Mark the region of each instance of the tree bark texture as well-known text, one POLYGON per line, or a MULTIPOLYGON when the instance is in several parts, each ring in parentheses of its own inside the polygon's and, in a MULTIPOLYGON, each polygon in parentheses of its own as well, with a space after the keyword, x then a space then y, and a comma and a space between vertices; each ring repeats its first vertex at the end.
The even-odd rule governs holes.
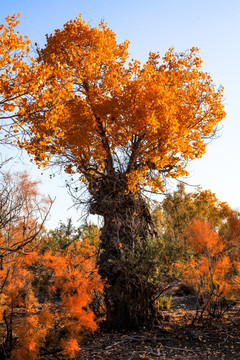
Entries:
MULTIPOLYGON (((136 264, 134 257, 135 252, 139 251, 137 244, 140 240, 143 245, 147 242, 148 237, 153 235, 153 225, 148 206, 141 196, 127 192, 127 188, 126 181, 118 177, 105 178, 97 188, 98 189, 93 196, 90 208, 91 213, 103 216, 104 220, 104 224, 101 230, 100 242, 99 269, 102 278, 106 280, 105 293, 106 317, 106 325, 112 329, 137 329, 143 327, 147 327, 152 324, 156 314, 156 310, 154 306, 154 296, 156 293, 156 288, 145 280, 140 274, 137 274, 134 268, 136 264), (127 252, 131 253, 131 258, 127 261, 127 252)), ((140 255, 140 261, 145 261, 143 260, 140 255)), ((139 254, 136 253, 139 259, 139 254)))

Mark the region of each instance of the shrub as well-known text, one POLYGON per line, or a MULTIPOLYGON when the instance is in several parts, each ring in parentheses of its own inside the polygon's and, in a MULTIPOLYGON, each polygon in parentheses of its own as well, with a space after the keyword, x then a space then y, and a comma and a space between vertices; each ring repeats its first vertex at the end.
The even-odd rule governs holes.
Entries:
POLYGON ((216 232, 212 229, 209 223, 199 220, 195 220, 185 233, 185 238, 192 250, 192 254, 188 261, 184 263, 177 264, 183 268, 183 275, 184 281, 195 288, 198 305, 194 321, 200 322, 206 314, 208 318, 220 318, 228 310, 232 303, 233 293, 234 288, 233 286, 235 275, 234 267, 229 255, 224 239, 216 232))

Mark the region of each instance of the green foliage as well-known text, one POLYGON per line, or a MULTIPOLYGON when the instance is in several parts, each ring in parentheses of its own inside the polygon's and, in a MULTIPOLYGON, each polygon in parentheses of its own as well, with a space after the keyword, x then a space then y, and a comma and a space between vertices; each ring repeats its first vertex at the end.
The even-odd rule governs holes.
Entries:
POLYGON ((167 195, 159 207, 154 210, 154 214, 158 214, 161 213, 161 216, 157 215, 157 221, 159 221, 159 217, 161 217, 162 228, 162 232, 173 238, 179 238, 182 234, 185 228, 190 225, 193 219, 205 220, 212 224, 213 227, 221 227, 223 224, 229 210, 230 209, 227 203, 219 201, 216 197, 215 194, 208 190, 202 190, 199 188, 194 193, 187 193, 183 184, 179 184, 176 191, 172 194, 167 195))
POLYGON ((190 226, 194 219, 197 219, 209 222, 213 228, 218 230, 218 232, 228 232, 227 219, 230 209, 226 203, 220 201, 216 198, 215 194, 208 190, 203 191, 199 187, 196 192, 187 193, 184 185, 180 183, 173 194, 168 194, 159 206, 155 208, 152 215, 157 230, 162 238, 166 248, 166 253, 170 263, 175 263, 181 259, 188 259, 191 254, 191 250, 185 240, 184 233, 186 229, 190 226))
POLYGON ((121 255, 121 262, 124 267, 128 269, 129 275, 133 276, 137 276, 147 283, 162 285, 162 281, 166 280, 170 273, 170 267, 166 254, 166 250, 165 245, 161 239, 153 237, 149 237, 145 240, 138 238, 136 239, 132 248, 120 247, 121 255))
POLYGON ((47 233, 45 238, 44 241, 42 249, 43 251, 52 250, 54 254, 55 253, 59 251, 63 251, 66 249, 73 243, 80 240, 81 232, 80 228, 75 229, 77 228, 74 227, 71 219, 68 219, 66 224, 62 223, 61 221, 59 227, 53 230, 51 230, 47 233))
POLYGON ((60 225, 56 229, 48 231, 45 237, 42 246, 42 251, 44 252, 50 249, 53 253, 65 251, 70 245, 76 242, 81 242, 81 246, 86 246, 84 247, 93 246, 97 247, 99 236, 100 231, 97 225, 91 223, 78 227, 74 226, 71 219, 68 219, 66 224, 60 221, 60 225))
POLYGON ((171 308, 172 304, 172 296, 160 295, 162 296, 159 296, 157 300, 160 311, 161 310, 165 309, 169 310, 171 308))
POLYGON ((89 223, 82 226, 81 229, 81 238, 82 246, 90 245, 96 247, 96 251, 98 248, 99 244, 100 230, 98 226, 96 224, 89 222, 89 223))

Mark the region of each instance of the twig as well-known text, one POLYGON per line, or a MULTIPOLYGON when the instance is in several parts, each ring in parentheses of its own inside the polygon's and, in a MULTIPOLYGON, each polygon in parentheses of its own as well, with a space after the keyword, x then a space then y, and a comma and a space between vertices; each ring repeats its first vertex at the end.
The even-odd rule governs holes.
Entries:
POLYGON ((115 346, 116 346, 127 341, 128 340, 140 341, 147 340, 151 340, 151 338, 139 335, 134 335, 132 336, 128 336, 121 340, 117 342, 116 342, 113 344, 106 347, 105 350, 108 350, 115 346))
POLYGON ((174 347, 170 346, 163 346, 166 348, 173 350, 182 351, 193 352, 197 352, 202 351, 202 349, 198 349, 192 350, 194 349, 179 348, 174 347))

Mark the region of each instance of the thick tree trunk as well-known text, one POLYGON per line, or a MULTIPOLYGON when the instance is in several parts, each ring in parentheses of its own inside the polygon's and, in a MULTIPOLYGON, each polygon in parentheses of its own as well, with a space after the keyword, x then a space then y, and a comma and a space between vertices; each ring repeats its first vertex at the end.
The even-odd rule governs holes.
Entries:
POLYGON ((99 267, 101 276, 106 280, 105 292, 106 314, 106 323, 109 328, 114 329, 135 329, 151 325, 156 315, 156 310, 154 306, 154 298, 156 294, 156 288, 135 271, 136 261, 144 261, 139 255, 139 249, 138 245, 141 241, 141 249, 144 249, 144 245, 147 241, 149 236, 153 236, 153 227, 151 217, 147 205, 143 199, 139 196, 127 193, 126 182, 118 178, 105 178, 92 200, 90 211, 95 214, 102 215, 104 219, 104 227, 101 229, 99 267))

